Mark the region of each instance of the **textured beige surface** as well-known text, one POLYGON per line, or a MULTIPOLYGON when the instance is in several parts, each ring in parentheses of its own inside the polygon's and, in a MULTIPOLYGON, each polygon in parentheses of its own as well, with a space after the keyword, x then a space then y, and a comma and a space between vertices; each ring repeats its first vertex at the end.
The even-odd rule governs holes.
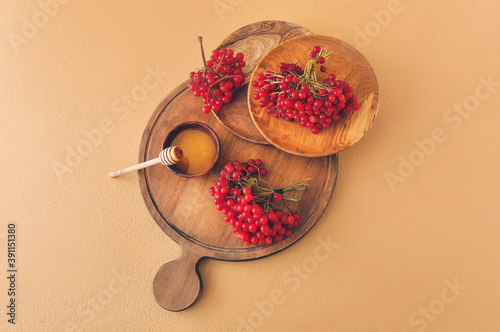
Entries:
POLYGON ((42 14, 40 5, 51 1, 0 0, 0 191, 0 307, 7 306, 6 237, 8 223, 17 223, 18 238, 17 325, 7 324, 6 308, 2 310, 0 330, 41 331, 251 331, 498 331, 500 327, 499 194, 500 182, 499 129, 500 80, 499 1, 369 1, 250 1, 228 0, 206 1, 71 1, 48 10, 52 15, 42 14), (356 145, 340 154, 340 173, 334 196, 322 220, 302 241, 278 255, 251 262, 204 261, 200 267, 205 287, 200 301, 185 312, 173 313, 159 308, 152 295, 151 282, 159 266, 179 256, 180 248, 161 232, 144 206, 135 173, 111 180, 105 174, 136 162, 141 134, 154 107, 200 63, 197 36, 202 34, 209 50, 240 26, 269 18, 295 22, 319 34, 334 36, 358 47, 371 63, 379 79, 381 101, 378 117, 368 134, 356 145))

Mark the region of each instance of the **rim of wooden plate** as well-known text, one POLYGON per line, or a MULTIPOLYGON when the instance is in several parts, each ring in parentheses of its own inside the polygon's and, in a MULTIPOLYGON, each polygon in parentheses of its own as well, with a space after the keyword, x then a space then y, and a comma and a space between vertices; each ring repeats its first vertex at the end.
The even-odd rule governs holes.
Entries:
POLYGON ((319 81, 326 78, 329 73, 335 73, 338 79, 347 81, 353 90, 361 109, 341 116, 341 120, 336 122, 327 129, 321 129, 319 134, 312 134, 311 130, 302 126, 297 122, 290 123, 267 114, 265 108, 258 107, 258 101, 253 98, 255 88, 249 83, 248 100, 249 110, 252 120, 262 135, 274 146, 286 152, 297 155, 309 157, 317 157, 331 155, 350 147, 361 139, 371 126, 377 114, 379 102, 379 89, 377 79, 372 67, 367 60, 357 49, 345 42, 333 37, 318 35, 309 35, 292 39, 276 46, 263 57, 252 74, 251 82, 255 80, 257 75, 268 70, 279 71, 278 65, 280 62, 295 63, 299 61, 300 65, 304 66, 313 47, 317 45, 332 53, 325 63, 327 73, 317 73, 319 81))

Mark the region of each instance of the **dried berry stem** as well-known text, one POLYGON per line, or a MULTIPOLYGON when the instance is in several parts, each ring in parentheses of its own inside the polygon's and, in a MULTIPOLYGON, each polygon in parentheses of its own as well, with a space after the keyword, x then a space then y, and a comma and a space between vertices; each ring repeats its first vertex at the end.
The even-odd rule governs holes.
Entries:
POLYGON ((203 60, 204 68, 205 72, 206 70, 210 70, 213 74, 219 76, 217 77, 221 77, 211 68, 208 68, 207 66, 206 59, 204 51, 203 42, 203 38, 202 36, 198 36, 198 40, 200 45, 202 58, 203 60))
POLYGON ((254 202, 262 206, 263 206, 265 213, 270 207, 279 208, 274 204, 275 202, 272 196, 276 193, 282 194, 282 198, 283 200, 282 205, 288 210, 290 210, 283 201, 293 201, 295 202, 299 200, 294 197, 286 195, 283 193, 296 191, 305 190, 308 185, 307 183, 311 178, 306 179, 302 181, 295 183, 284 188, 277 189, 273 189, 271 185, 266 181, 262 179, 259 174, 259 179, 253 178, 244 179, 237 182, 238 186, 242 189, 246 187, 252 188, 251 190, 254 202), (266 186, 261 185, 263 182, 266 186))
POLYGON ((202 57, 205 70, 207 69, 207 67, 205 55, 203 45, 203 38, 202 36, 198 36, 198 40, 200 45, 201 51, 201 53, 202 57))

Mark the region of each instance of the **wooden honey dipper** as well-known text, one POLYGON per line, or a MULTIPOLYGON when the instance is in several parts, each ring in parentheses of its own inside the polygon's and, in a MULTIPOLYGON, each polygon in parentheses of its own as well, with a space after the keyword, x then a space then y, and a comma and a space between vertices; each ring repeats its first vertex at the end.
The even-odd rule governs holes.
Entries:
POLYGON ((108 177, 112 178, 134 171, 141 169, 160 163, 166 166, 175 164, 183 158, 183 152, 181 148, 177 146, 173 146, 165 149, 160 152, 159 157, 139 164, 115 171, 108 174, 108 177))

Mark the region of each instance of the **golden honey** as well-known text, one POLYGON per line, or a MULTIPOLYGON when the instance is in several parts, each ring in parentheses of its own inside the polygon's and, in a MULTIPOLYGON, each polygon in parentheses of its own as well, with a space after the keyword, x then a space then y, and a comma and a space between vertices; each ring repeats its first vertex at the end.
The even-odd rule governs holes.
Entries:
POLYGON ((201 173, 210 168, 216 156, 216 144, 210 135, 205 131, 197 129, 184 129, 176 135, 171 144, 171 146, 180 146, 183 152, 183 158, 173 166, 180 173, 192 175, 201 173))

